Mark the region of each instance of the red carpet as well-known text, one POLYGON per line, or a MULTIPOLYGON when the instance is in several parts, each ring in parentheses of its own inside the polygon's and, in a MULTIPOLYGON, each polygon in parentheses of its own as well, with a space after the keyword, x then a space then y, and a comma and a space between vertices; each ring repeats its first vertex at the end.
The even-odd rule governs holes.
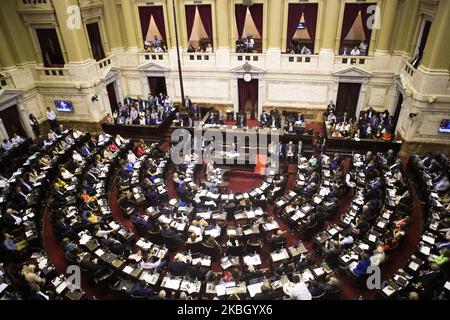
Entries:
MULTIPOLYGON (((394 272, 405 265, 406 261, 415 250, 421 234, 422 220, 421 213, 417 199, 417 195, 413 191, 414 199, 414 210, 412 215, 413 221, 409 228, 404 240, 399 248, 389 256, 389 261, 382 266, 382 280, 391 277, 394 272)), ((54 236, 48 212, 44 214, 43 231, 44 247, 50 259, 55 265, 58 272, 64 273, 67 266, 62 248, 60 247, 58 239, 54 236)), ((260 185, 265 177, 257 176, 252 172, 239 171, 229 173, 227 178, 232 192, 246 192, 260 185)), ((342 299, 357 299, 360 295, 365 299, 373 299, 375 295, 375 291, 365 290, 359 290, 349 282, 345 276, 340 277, 343 287, 342 299)), ((117 188, 113 187, 110 194, 110 203, 113 219, 125 227, 133 229, 133 227, 130 219, 123 216, 117 203, 117 188)), ((352 199, 351 196, 345 196, 340 200, 338 214, 336 218, 325 222, 325 227, 329 224, 338 223, 340 215, 346 212, 352 199)), ((96 296, 97 298, 106 299, 111 298, 110 294, 101 292, 96 288, 89 285, 86 281, 82 281, 82 287, 86 292, 89 297, 96 296)), ((295 182, 296 165, 292 164, 288 166, 288 179, 286 190, 291 190, 295 182)), ((268 269, 270 263, 269 252, 266 245, 261 252, 262 264, 261 269, 268 269)), ((167 186, 170 198, 177 198, 171 175, 168 178, 167 186)), ((299 239, 296 233, 287 233, 288 246, 298 243, 299 239)), ((214 262, 211 269, 215 272, 223 272, 218 262, 214 262)), ((197 184, 204 176, 204 169, 197 175, 197 184)), ((312 248, 312 241, 303 242, 310 251, 312 248)), ((268 206, 268 214, 273 216, 273 209, 271 205, 268 206)), ((282 221, 278 220, 281 228, 286 230, 287 228, 282 221)), ((347 172, 349 160, 349 158, 343 163, 347 172)), ((230 221, 228 224, 233 225, 234 221, 230 221)), ((322 259, 319 255, 317 262, 322 259)))

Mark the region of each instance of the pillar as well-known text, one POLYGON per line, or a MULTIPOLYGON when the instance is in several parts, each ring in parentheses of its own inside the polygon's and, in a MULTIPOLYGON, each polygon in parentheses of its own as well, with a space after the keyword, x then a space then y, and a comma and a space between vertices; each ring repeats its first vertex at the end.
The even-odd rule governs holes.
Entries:
POLYGON ((79 26, 79 28, 71 28, 66 24, 70 16, 66 9, 70 6, 78 6, 78 0, 60 0, 58 1, 53 1, 53 4, 55 11, 60 33, 65 47, 68 59, 65 63, 84 61, 91 59, 91 53, 89 49, 87 36, 83 25, 79 26))
POLYGON ((381 29, 379 32, 379 37, 376 49, 378 51, 385 53, 389 52, 390 48, 391 39, 393 34, 393 29, 395 22, 398 4, 398 0, 390 0, 384 2, 384 10, 382 16, 381 25, 381 29))
POLYGON ((450 1, 440 1, 438 7, 436 15, 432 23, 430 31, 424 52, 422 61, 422 65, 430 69, 442 70, 448 72, 450 64, 450 42, 448 36, 448 30, 450 30, 450 1))

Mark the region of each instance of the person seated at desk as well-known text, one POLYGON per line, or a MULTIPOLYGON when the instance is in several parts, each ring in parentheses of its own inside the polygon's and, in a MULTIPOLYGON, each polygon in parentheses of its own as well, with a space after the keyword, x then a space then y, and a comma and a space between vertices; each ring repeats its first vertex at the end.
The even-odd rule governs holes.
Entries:
POLYGON ((14 238, 11 234, 7 233, 5 233, 4 236, 3 245, 5 249, 11 252, 19 252, 24 250, 28 245, 27 241, 25 240, 21 240, 16 242, 14 238))
POLYGON ((310 253, 306 253, 306 255, 301 257, 297 263, 296 264, 296 265, 300 272, 301 271, 310 267, 313 265, 314 265, 314 256, 310 253))
POLYGON ((318 159, 314 156, 316 155, 312 155, 310 159, 308 160, 308 164, 314 169, 316 168, 318 164, 318 159))
POLYGON ((273 300, 273 290, 270 284, 266 281, 262 284, 261 288, 261 292, 256 294, 253 298, 253 300, 273 300))
POLYGON ((129 293, 132 297, 136 297, 145 298, 150 296, 153 294, 153 290, 150 286, 150 285, 146 283, 146 281, 142 279, 135 282, 133 286, 130 290, 129 293))
POLYGON ((25 194, 20 186, 16 186, 14 190, 11 195, 11 199, 12 199, 17 209, 24 209, 28 206, 29 202, 29 196, 25 194))
POLYGON ((45 278, 40 277, 36 271, 36 265, 32 264, 24 264, 21 270, 21 274, 24 278, 27 283, 32 290, 35 289, 40 290, 40 285, 44 283, 45 283, 45 278))
POLYGON ((161 231, 160 232, 162 236, 168 238, 172 238, 178 241, 179 239, 180 241, 180 235, 176 233, 176 232, 172 230, 168 224, 164 224, 161 231))
POLYGON ((5 212, 2 217, 2 219, 4 226, 11 230, 15 229, 22 224, 22 218, 20 217, 18 212, 12 208, 7 208, 5 212))
POLYGON ((435 257, 432 261, 435 265, 436 264, 441 267, 441 266, 448 264, 450 257, 450 249, 448 248, 443 248, 439 250, 439 255, 435 257))
POLYGON ((83 189, 81 195, 80 194, 80 199, 86 204, 93 204, 95 205, 97 201, 97 198, 94 196, 90 196, 87 192, 87 190, 83 189))
POLYGON ((251 280, 256 279, 257 279, 263 276, 263 273, 255 268, 256 267, 251 265, 249 266, 248 266, 246 271, 244 271, 244 276, 243 274, 244 279, 247 284, 250 283, 251 280))
POLYGON ((315 280, 311 280, 309 284, 308 289, 312 296, 312 297, 316 297, 320 296, 325 293, 325 286, 326 286, 323 282, 315 280))
POLYGON ((101 243, 106 247, 114 254, 121 256, 128 256, 130 250, 123 244, 118 240, 114 238, 110 237, 106 239, 101 239, 101 243))
POLYGON ((276 268, 274 272, 278 275, 284 275, 291 274, 293 271, 294 273, 294 267, 291 265, 285 260, 276 268))
POLYGON ((14 147, 13 143, 8 139, 3 139, 2 147, 5 152, 12 150, 14 147))
POLYGON ((351 233, 348 229, 345 229, 341 234, 339 242, 339 245, 343 247, 344 248, 350 247, 353 243, 354 242, 354 238, 351 233))
POLYGON ((169 263, 169 265, 168 269, 171 275, 174 276, 183 276, 187 275, 190 270, 190 265, 186 262, 182 261, 177 257, 175 257, 173 262, 169 263))
POLYGON ((442 193, 443 193, 449 190, 450 188, 450 183, 448 177, 444 176, 440 181, 436 183, 435 188, 436 191, 442 193))
POLYGON ((11 144, 12 142, 13 146, 17 146, 26 140, 24 139, 20 136, 15 133, 14 133, 11 139, 11 144))
POLYGON ((271 118, 269 113, 265 112, 263 112, 260 117, 261 127, 263 127, 267 126, 270 122, 271 118))
POLYGON ((378 246, 371 256, 370 257, 370 264, 375 266, 379 266, 380 265, 386 261, 386 256, 384 251, 383 246, 378 246))
POLYGON ((105 264, 89 255, 85 255, 81 260, 79 263, 81 268, 81 269, 86 270, 91 274, 93 275, 97 275, 101 273, 105 272, 108 270, 108 266, 105 264))
POLYGON ((50 166, 51 162, 51 160, 49 156, 47 155, 45 155, 40 158, 39 163, 41 169, 48 168, 50 166))
POLYGON ((300 277, 297 273, 293 278, 294 286, 293 288, 289 288, 289 290, 288 294, 291 300, 312 300, 312 296, 308 289, 307 285, 303 282, 302 282, 300 277))
POLYGON ((85 158, 90 157, 91 155, 91 153, 88 143, 85 143, 81 148, 81 155, 85 158))
POLYGON ((62 235, 67 235, 67 237, 72 238, 74 238, 76 234, 75 230, 74 230, 66 220, 67 219, 63 216, 62 215, 54 224, 54 229, 57 234, 61 236, 62 235))
POLYGON ((117 134, 114 140, 114 141, 117 146, 117 147, 121 148, 123 146, 128 143, 128 140, 125 139, 120 136, 122 135, 117 134))
POLYGON ((294 133, 294 122, 290 121, 286 121, 284 129, 287 133, 294 133))
POLYGON ((209 224, 208 223, 205 219, 199 216, 196 216, 193 220, 191 224, 194 226, 202 228, 204 228, 208 227, 209 224))
POLYGON ((163 255, 158 256, 160 257, 152 256, 154 255, 150 256, 148 254, 144 254, 141 261, 140 266, 143 269, 151 270, 157 273, 161 272, 167 264, 167 262, 163 260, 163 255))
POLYGON ((68 254, 74 256, 80 252, 80 250, 77 244, 72 241, 68 238, 64 238, 62 241, 63 250, 68 254))
POLYGON ((101 217, 100 217, 96 215, 91 211, 89 210, 85 210, 82 214, 82 219, 87 223, 94 225, 98 223, 102 222, 101 217))
POLYGON ((371 262, 369 258, 369 254, 367 252, 363 252, 361 255, 361 259, 358 262, 354 269, 351 270, 353 274, 354 274, 359 277, 365 275, 369 266, 371 265, 371 262))
POLYGON ((291 163, 293 163, 296 152, 296 145, 294 145, 292 140, 286 145, 285 150, 285 156, 287 160, 291 163))
POLYGON ((201 262, 197 262, 189 271, 188 273, 191 278, 194 279, 201 281, 205 281, 210 278, 211 274, 212 276, 212 271, 207 272, 203 267, 202 268, 201 262))
POLYGON ((327 275, 328 280, 325 285, 325 290, 328 292, 338 292, 342 290, 342 286, 340 280, 334 276, 332 275, 328 276, 327 275))
POLYGON ((214 237, 210 235, 204 243, 207 246, 213 248, 217 250, 220 250, 220 244, 216 241, 214 237))
POLYGON ((275 234, 272 235, 270 240, 272 245, 275 246, 281 246, 286 244, 287 240, 287 239, 284 235, 286 232, 287 231, 277 230, 275 234))

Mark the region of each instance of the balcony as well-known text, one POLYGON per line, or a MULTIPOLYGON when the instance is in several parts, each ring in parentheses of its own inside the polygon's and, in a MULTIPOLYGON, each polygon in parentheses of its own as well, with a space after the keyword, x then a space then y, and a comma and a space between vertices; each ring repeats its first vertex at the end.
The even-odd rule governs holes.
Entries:
POLYGON ((71 81, 71 76, 70 78, 69 70, 66 68, 46 68, 36 67, 35 70, 36 72, 35 77, 36 81, 71 81))
POLYGON ((318 69, 318 62, 319 58, 318 55, 311 55, 289 54, 281 54, 281 67, 287 71, 291 70, 292 71, 310 70, 313 71, 318 69))
POLYGON ((51 1, 52 0, 17 0, 17 7, 19 11, 29 11, 34 10, 32 11, 41 10, 46 11, 50 10, 53 11, 53 7, 51 1))
POLYGON ((370 72, 371 72, 372 67, 373 57, 369 56, 352 56, 346 55, 344 56, 336 56, 334 61, 334 65, 335 71, 337 71, 351 67, 357 67, 365 71, 370 72))
POLYGON ((215 68, 216 66, 216 54, 214 53, 182 53, 182 60, 183 66, 188 67, 197 67, 195 68, 201 67, 199 68, 208 67, 215 68))
POLYGON ((113 63, 111 57, 108 57, 96 62, 96 66, 97 72, 100 77, 100 78, 104 78, 110 70, 113 63))
POLYGON ((247 62, 260 68, 265 69, 265 65, 266 55, 264 54, 241 53, 240 53, 231 53, 231 68, 236 67, 246 63, 247 62))
POLYGON ((159 64, 168 67, 169 65, 169 54, 167 53, 148 53, 144 52, 146 53, 139 53, 139 65, 143 65, 147 64, 151 62, 159 64))

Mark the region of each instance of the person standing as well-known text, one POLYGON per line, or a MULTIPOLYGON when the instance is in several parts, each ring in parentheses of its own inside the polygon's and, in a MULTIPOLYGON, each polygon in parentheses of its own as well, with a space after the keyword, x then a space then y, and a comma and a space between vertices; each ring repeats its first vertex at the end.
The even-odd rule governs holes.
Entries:
POLYGON ((40 130, 39 123, 35 116, 31 113, 29 115, 29 122, 36 137, 38 137, 40 134, 40 130))
POLYGON ((49 108, 48 106, 46 114, 48 121, 49 119, 50 125, 52 130, 55 130, 57 127, 56 115, 54 111, 49 108))

